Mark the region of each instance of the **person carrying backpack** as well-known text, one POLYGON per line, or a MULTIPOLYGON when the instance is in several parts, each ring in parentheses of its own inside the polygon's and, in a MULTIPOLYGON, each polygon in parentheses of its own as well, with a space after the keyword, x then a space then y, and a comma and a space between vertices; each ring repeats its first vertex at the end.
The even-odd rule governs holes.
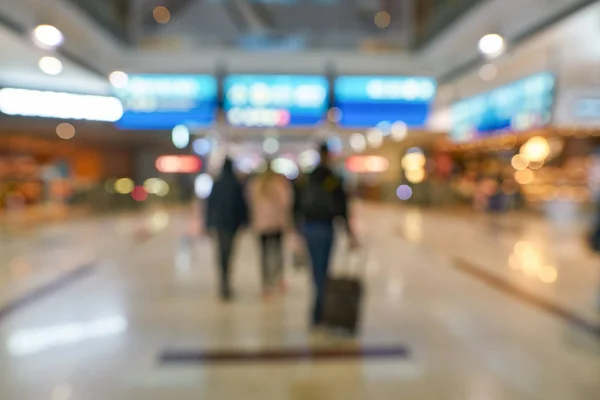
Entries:
POLYGON ((349 223, 347 197, 340 178, 333 173, 329 166, 330 156, 326 143, 320 147, 320 163, 313 172, 299 179, 295 187, 295 192, 294 210, 297 227, 305 239, 311 261, 314 287, 314 298, 312 320, 312 326, 316 327, 322 324, 322 311, 327 281, 329 276, 329 268, 332 249, 334 241, 334 220, 340 218, 344 221, 350 240, 351 246, 355 247, 357 243, 349 223))

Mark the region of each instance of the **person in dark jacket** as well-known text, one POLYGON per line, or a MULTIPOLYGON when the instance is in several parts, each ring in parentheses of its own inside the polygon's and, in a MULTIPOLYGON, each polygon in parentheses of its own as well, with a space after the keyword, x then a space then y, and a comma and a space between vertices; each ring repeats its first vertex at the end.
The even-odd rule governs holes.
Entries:
POLYGON ((218 256, 220 271, 220 292, 222 299, 226 301, 231 300, 232 294, 230 283, 230 267, 236 233, 248 223, 248 216, 247 205, 242 184, 236 176, 233 169, 233 162, 227 158, 224 163, 221 176, 215 181, 207 203, 207 214, 206 219, 207 229, 214 233, 218 246, 218 256))
POLYGON ((297 227, 305 238, 312 266, 314 289, 314 298, 312 318, 312 326, 316 327, 322 324, 322 310, 325 292, 325 287, 328 279, 331 254, 334 242, 334 220, 342 218, 349 235, 351 247, 358 245, 351 229, 348 217, 348 200, 340 178, 333 173, 329 166, 330 156, 326 143, 320 147, 320 163, 313 172, 298 179, 295 190, 294 213, 297 227))

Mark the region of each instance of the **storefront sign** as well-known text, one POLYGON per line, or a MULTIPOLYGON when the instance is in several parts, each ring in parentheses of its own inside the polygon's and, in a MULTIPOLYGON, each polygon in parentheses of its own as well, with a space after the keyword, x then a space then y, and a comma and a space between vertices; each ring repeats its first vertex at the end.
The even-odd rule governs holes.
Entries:
POLYGON ((225 109, 227 121, 232 125, 246 127, 278 127, 311 126, 322 121, 328 108, 328 80, 322 76, 268 75, 233 75, 226 78, 224 83, 225 97, 225 109))
POLYGON ((581 98, 575 101, 572 108, 572 113, 575 117, 579 119, 590 120, 600 120, 600 97, 598 98, 581 98))
POLYGON ((155 165, 157 170, 162 173, 194 173, 199 172, 202 167, 202 162, 199 157, 192 155, 165 155, 157 158, 155 165))
POLYGON ((0 112, 10 115, 34 117, 114 122, 120 119, 123 114, 123 106, 117 98, 104 96, 85 95, 57 92, 7 88, 2 88, 0 92, 0 112))
POLYGON ((178 125, 184 125, 192 127, 204 127, 213 123, 216 117, 218 88, 217 81, 214 77, 206 75, 133 75, 124 89, 116 89, 115 93, 123 102, 124 114, 117 124, 122 129, 171 129, 178 125))
POLYGON ((555 79, 551 73, 540 73, 484 94, 457 102, 451 107, 452 127, 451 136, 454 141, 461 142, 468 141, 480 137, 486 137, 504 131, 516 132, 525 131, 544 126, 550 122, 554 97, 555 79))
POLYGON ((429 114, 430 104, 436 93, 436 82, 432 78, 424 77, 385 77, 363 76, 342 76, 335 81, 334 91, 336 105, 341 112, 339 124, 345 127, 374 127, 381 123, 393 123, 399 121, 411 127, 421 127, 425 125, 429 114))

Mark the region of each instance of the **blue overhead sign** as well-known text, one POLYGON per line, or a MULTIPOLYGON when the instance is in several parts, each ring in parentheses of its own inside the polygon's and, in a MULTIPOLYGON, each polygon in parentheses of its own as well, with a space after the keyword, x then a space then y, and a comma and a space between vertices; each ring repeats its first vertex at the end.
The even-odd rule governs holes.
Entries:
POLYGON ((540 73, 499 88, 484 94, 457 102, 451 107, 452 127, 451 137, 455 141, 462 142, 488 136, 507 131, 512 132, 524 131, 544 126, 550 122, 552 114, 552 108, 554 99, 555 77, 549 73, 540 73))
POLYGON ((329 84, 326 78, 321 76, 307 75, 231 75, 224 80, 224 90, 225 94, 224 105, 227 120, 231 125, 246 127, 279 127, 312 126, 322 121, 326 114, 328 107, 329 84))
POLYGON ((183 124, 193 127, 203 127, 212 124, 216 119, 218 86, 215 78, 208 75, 133 75, 129 77, 127 86, 121 89, 116 89, 115 94, 123 102, 124 112, 123 116, 116 124, 123 129, 171 129, 175 126, 183 124))
POLYGON ((429 114, 430 104, 436 93, 436 83, 434 79, 426 77, 412 77, 342 76, 335 81, 334 92, 336 104, 341 112, 339 124, 345 127, 373 127, 381 123, 403 122, 407 125, 413 127, 421 127, 425 124, 429 114))

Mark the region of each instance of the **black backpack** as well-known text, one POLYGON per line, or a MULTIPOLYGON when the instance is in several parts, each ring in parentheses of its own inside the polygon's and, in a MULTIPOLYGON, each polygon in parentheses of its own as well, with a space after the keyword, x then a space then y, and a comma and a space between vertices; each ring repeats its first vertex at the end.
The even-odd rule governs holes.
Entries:
POLYGON ((340 184, 338 180, 333 176, 327 176, 324 180, 319 179, 315 176, 309 176, 308 180, 302 188, 300 196, 300 203, 302 212, 306 220, 328 221, 332 220, 339 215, 335 194, 340 184))

